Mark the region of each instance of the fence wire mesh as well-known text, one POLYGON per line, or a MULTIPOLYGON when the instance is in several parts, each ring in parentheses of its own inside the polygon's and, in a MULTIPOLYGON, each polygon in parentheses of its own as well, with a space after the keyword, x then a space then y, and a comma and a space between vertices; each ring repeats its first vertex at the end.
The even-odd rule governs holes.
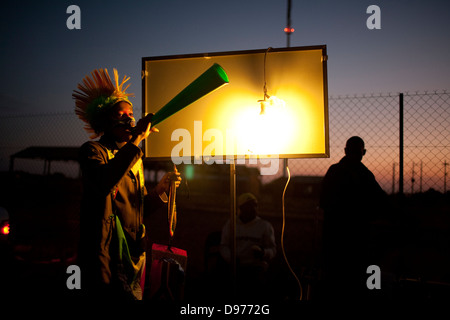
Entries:
MULTIPOLYGON (((343 155, 346 139, 357 134, 365 140, 367 152, 363 162, 375 175, 381 186, 389 193, 399 192, 399 157, 400 153, 399 134, 400 130, 399 94, 371 94, 363 95, 329 96, 329 134, 330 158, 312 159, 289 159, 288 165, 292 176, 323 176, 331 164, 338 162, 343 155)), ((404 127, 404 193, 422 192, 432 189, 442 192, 447 192, 447 173, 450 156, 450 93, 446 91, 434 91, 430 92, 412 92, 404 93, 404 111, 403 115, 404 127)), ((6 171, 10 168, 10 156, 30 146, 79 146, 88 139, 81 122, 72 112, 48 114, 9 115, 0 117, 0 134, 2 138, 0 145, 0 171, 6 171)), ((44 160, 15 159, 14 170, 40 174, 44 172, 44 160)), ((80 172, 76 162, 54 162, 50 173, 61 173, 68 177, 77 178, 80 172)), ((283 170, 279 170, 278 176, 263 177, 263 183, 279 177, 283 170)))
MULTIPOLYGON (((378 181, 385 191, 389 193, 395 193, 399 191, 400 119, 399 94, 373 94, 369 95, 339 96, 329 98, 329 129, 330 159, 301 159, 289 160, 289 169, 297 174, 323 176, 330 165, 339 161, 344 154, 345 143, 348 138, 355 135, 362 137, 365 141, 367 152, 362 162, 375 174, 378 181)), ((450 155, 450 106, 449 93, 445 91, 404 93, 403 125, 404 185, 403 189, 405 193, 423 192, 432 189, 442 192, 447 192, 446 184, 448 159, 450 155)))
POLYGON ((405 107, 404 112, 404 141, 405 147, 404 151, 405 159, 405 192, 409 192, 413 193, 423 191, 432 188, 443 192, 447 191, 446 180, 447 182, 447 167, 450 154, 450 106, 449 93, 445 92, 439 93, 416 93, 405 95, 404 100, 405 107))

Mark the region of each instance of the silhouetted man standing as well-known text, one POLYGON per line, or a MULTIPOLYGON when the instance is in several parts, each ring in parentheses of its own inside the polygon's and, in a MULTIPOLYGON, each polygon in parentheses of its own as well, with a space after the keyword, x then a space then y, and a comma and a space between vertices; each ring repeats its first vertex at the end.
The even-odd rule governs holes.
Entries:
POLYGON ((370 221, 377 210, 381 210, 381 204, 387 195, 378 184, 373 174, 361 161, 366 152, 363 139, 354 135, 346 142, 345 155, 339 162, 331 166, 324 177, 320 205, 324 211, 323 234, 324 272, 324 288, 325 297, 329 299, 352 299, 364 297, 368 290, 366 286, 367 275, 366 270, 371 263, 367 259, 370 252, 370 221))

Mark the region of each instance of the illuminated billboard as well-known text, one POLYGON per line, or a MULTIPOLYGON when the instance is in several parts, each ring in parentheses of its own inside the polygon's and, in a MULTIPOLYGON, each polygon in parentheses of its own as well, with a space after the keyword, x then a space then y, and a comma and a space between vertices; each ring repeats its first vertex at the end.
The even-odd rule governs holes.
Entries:
POLYGON ((153 57, 142 58, 143 114, 155 113, 168 104, 169 108, 177 111, 156 125, 160 132, 150 135, 144 145, 145 158, 151 160, 171 160, 175 162, 197 163, 230 159, 265 158, 312 158, 329 156, 328 121, 327 62, 326 46, 314 46, 310 47, 274 48, 256 50, 153 57), (204 75, 208 70, 220 67, 219 76, 220 81, 214 89, 203 92, 204 83, 216 82, 217 75, 204 75), (199 76, 203 78, 203 84, 192 84, 199 76))

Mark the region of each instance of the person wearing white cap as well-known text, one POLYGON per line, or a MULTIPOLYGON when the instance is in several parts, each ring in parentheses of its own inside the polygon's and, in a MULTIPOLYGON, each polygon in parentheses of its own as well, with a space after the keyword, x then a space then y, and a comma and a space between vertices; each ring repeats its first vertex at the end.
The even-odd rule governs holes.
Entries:
MULTIPOLYGON (((268 262, 276 256, 276 246, 273 226, 267 221, 259 217, 257 210, 258 202, 256 197, 251 193, 245 193, 240 195, 237 202, 238 208, 238 218, 236 221, 236 255, 237 277, 241 285, 246 289, 251 289, 256 292, 261 285, 263 285, 266 272, 268 268, 268 262)), ((229 263, 231 258, 230 247, 230 221, 227 221, 222 230, 220 252, 225 261, 229 263)))

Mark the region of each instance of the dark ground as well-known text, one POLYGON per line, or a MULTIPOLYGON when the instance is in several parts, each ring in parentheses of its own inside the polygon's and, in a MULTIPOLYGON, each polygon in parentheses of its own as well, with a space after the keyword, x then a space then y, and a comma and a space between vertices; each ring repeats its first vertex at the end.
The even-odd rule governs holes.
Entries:
MULTIPOLYGON (((81 191, 80 181, 65 178, 59 174, 45 177, 26 174, 6 174, 1 175, 0 205, 9 210, 12 230, 8 244, 2 244, 0 257, 2 284, 2 295, 14 300, 41 299, 69 299, 77 297, 77 293, 66 288, 66 267, 75 263, 78 234, 78 216, 81 191)), ((387 219, 377 221, 373 226, 374 251, 382 272, 382 288, 377 294, 378 299, 389 301, 450 301, 450 197, 431 190, 425 193, 406 197, 401 206, 397 197, 391 197, 394 209, 387 219)), ((214 302, 229 300, 227 288, 231 282, 221 274, 217 277, 214 272, 217 260, 212 246, 209 258, 205 258, 205 246, 208 235, 219 232, 229 216, 229 187, 225 182, 223 188, 209 189, 201 194, 193 188, 187 192, 182 185, 177 195, 178 223, 172 245, 187 251, 188 257, 184 295, 185 301, 214 302)), ((317 207, 318 198, 314 196, 295 196, 295 190, 290 192, 286 198, 285 252, 293 269, 301 280, 304 300, 316 301, 320 290, 321 270, 321 241, 322 213, 317 207)), ((281 197, 282 189, 260 188, 260 215, 272 223, 275 230, 278 252, 270 267, 267 291, 264 295, 267 301, 285 301, 299 299, 299 289, 283 258, 280 243, 282 224, 281 197)), ((164 212, 160 212, 146 219, 150 243, 168 244, 167 218, 164 212)))

